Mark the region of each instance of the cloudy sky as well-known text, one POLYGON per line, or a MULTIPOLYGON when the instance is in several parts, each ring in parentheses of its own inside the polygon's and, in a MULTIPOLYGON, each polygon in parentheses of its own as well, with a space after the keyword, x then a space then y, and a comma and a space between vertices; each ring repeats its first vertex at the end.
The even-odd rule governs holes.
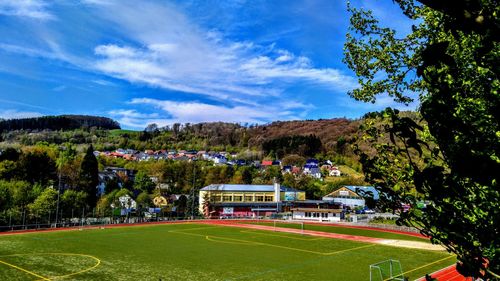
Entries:
MULTIPOLYGON (((388 98, 380 98, 374 105, 353 101, 345 92, 357 86, 357 79, 342 63, 342 50, 348 23, 345 0, 240 0, 184 1, 68 0, 0 0, 0 118, 14 118, 64 114, 84 114, 110 117, 120 122, 123 128, 142 129, 149 123, 164 125, 173 123, 221 121, 247 123, 265 123, 276 120, 311 119, 341 117, 356 118, 369 111, 379 110, 394 103, 388 98)), ((354 4, 372 9, 382 22, 403 32, 408 30, 409 24, 391 0, 358 0, 354 4)))

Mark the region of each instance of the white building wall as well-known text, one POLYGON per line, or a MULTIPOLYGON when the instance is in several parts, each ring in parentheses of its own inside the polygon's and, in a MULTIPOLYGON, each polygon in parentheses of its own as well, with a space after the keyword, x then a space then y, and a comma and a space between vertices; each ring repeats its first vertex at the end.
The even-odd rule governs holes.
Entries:
POLYGON ((292 218, 295 220, 315 221, 322 222, 320 221, 327 222, 340 222, 340 214, 328 213, 328 217, 327 218, 319 216, 320 217, 307 217, 305 216, 305 212, 298 211, 294 211, 293 214, 292 218))
POLYGON ((363 199, 359 199, 341 198, 333 198, 333 201, 338 203, 342 203, 345 206, 355 207, 356 206, 365 206, 365 200, 363 199))
POLYGON ((331 201, 339 203, 342 203, 343 205, 352 207, 357 206, 365 206, 365 200, 363 199, 355 199, 331 197, 323 197, 322 200, 327 201, 331 201))

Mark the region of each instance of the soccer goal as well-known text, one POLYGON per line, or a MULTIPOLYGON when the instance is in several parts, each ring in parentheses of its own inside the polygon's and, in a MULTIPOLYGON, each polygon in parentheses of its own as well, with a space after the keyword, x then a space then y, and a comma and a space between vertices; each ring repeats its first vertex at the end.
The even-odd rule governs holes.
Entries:
POLYGON ((279 225, 286 224, 291 225, 295 224, 296 226, 290 228, 300 229, 302 234, 303 234, 305 228, 304 223, 305 222, 297 221, 290 221, 278 220, 274 220, 273 223, 274 227, 274 231, 276 231, 276 227, 284 227, 279 225))
POLYGON ((382 281, 391 280, 404 281, 406 280, 403 275, 403 270, 400 261, 391 259, 384 261, 373 264, 370 265, 370 281, 382 281))

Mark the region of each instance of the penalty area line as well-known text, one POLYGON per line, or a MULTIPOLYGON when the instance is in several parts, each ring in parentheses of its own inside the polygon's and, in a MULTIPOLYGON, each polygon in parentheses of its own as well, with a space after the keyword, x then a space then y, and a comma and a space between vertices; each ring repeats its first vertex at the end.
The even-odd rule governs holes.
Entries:
MULTIPOLYGON (((239 232, 246 233, 251 233, 260 235, 271 236, 286 238, 297 240, 308 241, 313 241, 326 239, 325 237, 311 238, 293 237, 295 236, 289 235, 284 235, 274 234, 264 233, 262 232, 267 232, 270 230, 243 230, 239 232)), ((289 233, 291 234, 298 235, 295 233, 289 233)))
POLYGON ((377 246, 377 244, 370 244, 357 247, 350 248, 331 252, 321 252, 310 250, 291 247, 260 242, 248 240, 238 239, 226 237, 217 236, 213 235, 200 234, 184 232, 177 231, 171 233, 176 233, 180 234, 193 236, 202 237, 209 241, 214 242, 223 242, 221 241, 214 241, 216 238, 228 241, 234 241, 242 244, 242 245, 271 247, 285 249, 289 250, 309 253, 318 255, 327 256, 338 254, 351 251, 360 249, 365 248, 377 246))

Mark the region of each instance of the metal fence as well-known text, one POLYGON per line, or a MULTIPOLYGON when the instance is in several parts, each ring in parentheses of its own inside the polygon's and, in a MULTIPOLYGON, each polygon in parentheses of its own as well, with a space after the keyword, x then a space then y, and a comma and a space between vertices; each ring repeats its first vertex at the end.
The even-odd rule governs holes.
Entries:
POLYGON ((129 224, 151 222, 187 219, 183 216, 178 216, 168 212, 155 214, 147 216, 145 212, 139 212, 122 214, 113 212, 109 212, 104 216, 99 216, 95 210, 87 210, 83 209, 79 210, 73 209, 68 210, 59 210, 56 220, 56 210, 48 211, 41 215, 37 213, 31 213, 26 210, 8 213, 0 213, 0 232, 28 230, 40 230, 54 228, 64 228, 81 227, 96 226, 118 224, 129 224))

